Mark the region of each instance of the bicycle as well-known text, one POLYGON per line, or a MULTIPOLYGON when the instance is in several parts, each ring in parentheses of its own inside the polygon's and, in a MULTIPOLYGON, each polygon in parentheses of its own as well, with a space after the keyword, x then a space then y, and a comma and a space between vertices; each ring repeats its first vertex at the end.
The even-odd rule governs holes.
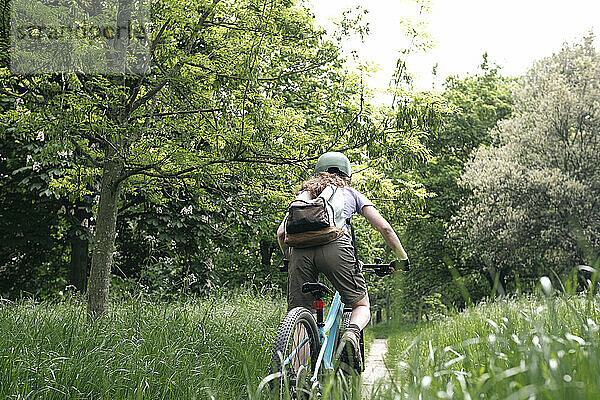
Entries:
MULTIPOLYGON (((323 298, 333 292, 324 284, 317 282, 306 282, 301 289, 305 293, 311 293, 315 299, 311 307, 316 312, 316 321, 311 311, 303 307, 297 307, 289 311, 283 320, 278 331, 272 351, 271 362, 271 372, 279 375, 272 382, 271 386, 278 399, 284 399, 287 393, 291 399, 308 398, 311 394, 319 392, 319 378, 327 371, 334 371, 338 360, 350 364, 344 348, 338 349, 338 345, 342 337, 344 328, 348 326, 352 310, 344 306, 339 293, 335 292, 326 318, 323 320, 323 298)), ((381 264, 381 260, 375 260, 375 264, 362 264, 362 268, 371 270, 380 276, 390 275, 394 271, 397 261, 393 261, 388 264, 381 264)), ((360 338, 360 356, 364 366, 364 339, 361 331, 360 338)), ((363 371, 355 371, 359 374, 363 371)))

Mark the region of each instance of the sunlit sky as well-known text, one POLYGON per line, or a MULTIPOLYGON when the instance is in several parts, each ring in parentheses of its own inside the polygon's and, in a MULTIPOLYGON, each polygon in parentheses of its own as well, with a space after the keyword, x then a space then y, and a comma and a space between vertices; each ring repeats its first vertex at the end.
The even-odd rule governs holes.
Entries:
POLYGON ((409 42, 402 36, 405 29, 401 24, 401 20, 409 20, 415 23, 421 21, 427 23, 423 28, 435 45, 431 50, 411 54, 407 60, 409 70, 416 76, 415 86, 422 90, 441 89, 441 84, 448 75, 458 75, 462 77, 476 72, 485 51, 489 54, 489 60, 502 66, 503 75, 515 75, 525 73, 535 60, 548 56, 560 50, 564 42, 580 41, 583 36, 592 29, 596 35, 595 47, 600 48, 600 0, 571 0, 567 1, 545 0, 434 0, 429 1, 430 10, 420 15, 415 0, 306 0, 315 16, 317 24, 331 31, 335 29, 335 21, 340 19, 343 11, 360 5, 370 11, 365 17, 369 24, 370 33, 363 41, 356 35, 343 43, 347 55, 353 50, 357 52, 361 62, 368 62, 378 67, 378 71, 364 79, 369 86, 377 91, 375 102, 386 104, 390 100, 384 93, 388 87, 401 49, 406 48, 409 42), (437 77, 433 77, 432 70, 437 63, 437 77))

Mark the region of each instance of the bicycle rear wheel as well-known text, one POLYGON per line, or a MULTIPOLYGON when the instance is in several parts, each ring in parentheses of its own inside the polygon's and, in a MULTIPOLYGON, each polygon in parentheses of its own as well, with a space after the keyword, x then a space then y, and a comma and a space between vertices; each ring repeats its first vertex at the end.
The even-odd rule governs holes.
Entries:
POLYGON ((302 394, 310 392, 310 378, 314 373, 320 346, 320 339, 316 323, 311 312, 304 307, 297 307, 288 312, 281 324, 276 337, 271 356, 271 373, 280 372, 282 376, 272 381, 272 389, 278 399, 295 399, 307 397, 302 394))

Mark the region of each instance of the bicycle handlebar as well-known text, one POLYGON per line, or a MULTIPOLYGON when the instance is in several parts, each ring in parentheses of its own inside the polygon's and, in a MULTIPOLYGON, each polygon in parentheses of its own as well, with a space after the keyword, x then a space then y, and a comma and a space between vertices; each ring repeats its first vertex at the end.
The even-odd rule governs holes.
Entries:
POLYGON ((392 260, 389 264, 385 264, 381 263, 381 259, 374 259, 375 263, 371 264, 362 264, 362 269, 368 269, 372 270, 377 275, 382 277, 384 276, 393 274, 396 269, 397 264, 397 260, 392 260))
POLYGON ((396 271, 401 270, 406 273, 410 268, 410 264, 408 260, 394 260, 387 264, 382 264, 380 259, 375 259, 375 264, 363 264, 362 267, 364 269, 373 269, 375 273, 379 276, 383 276, 392 274, 396 271))
MULTIPOLYGON (((365 264, 361 262, 362 269, 367 269, 372 270, 377 275, 382 277, 393 274, 400 267, 400 263, 397 259, 392 261, 388 264, 381 263, 381 259, 375 258, 373 264, 365 264)), ((282 272, 286 272, 288 269, 288 260, 284 258, 283 265, 279 267, 282 272)), ((405 272, 409 270, 409 264, 405 262, 402 270, 405 272)))

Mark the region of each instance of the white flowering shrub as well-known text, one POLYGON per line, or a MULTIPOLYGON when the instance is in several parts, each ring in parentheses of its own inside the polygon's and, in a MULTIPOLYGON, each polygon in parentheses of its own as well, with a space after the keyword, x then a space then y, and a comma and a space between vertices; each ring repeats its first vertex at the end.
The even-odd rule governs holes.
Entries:
POLYGON ((592 37, 585 37, 582 43, 566 46, 558 53, 537 62, 521 80, 521 86, 516 90, 513 117, 500 123, 494 134, 494 142, 491 146, 478 148, 462 176, 462 184, 472 190, 473 195, 456 216, 452 228, 453 234, 464 239, 464 258, 480 260, 492 280, 497 280, 499 289, 535 281, 535 276, 548 275, 550 267, 557 272, 567 272, 580 263, 595 264, 600 243, 600 209, 597 205, 600 189, 600 56, 592 45, 592 37))

